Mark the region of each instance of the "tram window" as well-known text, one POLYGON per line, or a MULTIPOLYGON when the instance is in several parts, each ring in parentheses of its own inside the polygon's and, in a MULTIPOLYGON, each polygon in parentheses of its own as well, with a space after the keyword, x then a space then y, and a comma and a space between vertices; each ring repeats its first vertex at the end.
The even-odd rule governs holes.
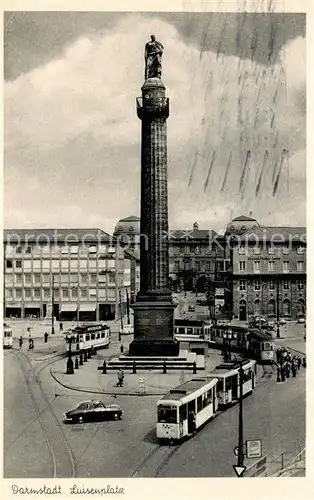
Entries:
POLYGON ((187 419, 187 405, 185 404, 181 406, 180 405, 179 412, 179 421, 182 422, 187 419))
POLYGON ((237 339, 237 333, 235 332, 234 331, 232 335, 233 339, 237 339))
POLYGON ((96 335, 96 339, 99 339, 100 337, 100 333, 97 333, 96 335))
POLYGON ((95 333, 91 333, 91 340, 95 340, 95 333))
POLYGON ((187 334, 193 334, 193 328, 189 327, 187 329, 187 334))
POLYGON ((185 328, 181 327, 178 328, 178 333, 181 334, 185 334, 185 328))
POLYGON ((268 351, 272 350, 272 345, 268 342, 266 342, 262 344, 262 348, 264 351, 268 351))
POLYGON ((227 378, 225 380, 225 390, 228 391, 232 389, 232 382, 231 377, 227 378))
POLYGON ((105 336, 105 331, 102 331, 101 334, 101 338, 104 338, 105 336))
POLYGON ((252 376, 252 373, 250 369, 246 371, 245 370, 242 376, 242 380, 244 384, 246 382, 250 380, 251 380, 252 376))
POLYGON ((224 386, 223 381, 221 378, 219 381, 218 379, 217 388, 217 389, 219 392, 223 391, 223 384, 224 386))
POLYGON ((166 406, 159 406, 158 411, 158 422, 171 423, 177 423, 177 409, 176 407, 166 406))
POLYGON ((90 335, 88 334, 86 334, 86 341, 89 341, 90 339, 90 335))
POLYGON ((199 412, 203 409, 203 405, 202 396, 199 396, 197 399, 197 412, 199 412))

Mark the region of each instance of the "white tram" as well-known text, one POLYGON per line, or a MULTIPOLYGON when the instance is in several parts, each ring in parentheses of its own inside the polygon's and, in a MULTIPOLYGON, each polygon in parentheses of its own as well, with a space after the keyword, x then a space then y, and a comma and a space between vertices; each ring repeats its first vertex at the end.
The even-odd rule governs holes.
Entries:
POLYGON ((162 441, 178 441, 191 435, 214 416, 218 405, 218 401, 216 389, 218 378, 214 377, 205 377, 203 378, 194 378, 173 389, 161 399, 157 403, 157 426, 156 431, 157 437, 162 441))
POLYGON ((237 402, 240 396, 240 368, 242 363, 242 393, 243 397, 251 393, 255 387, 256 383, 256 369, 257 365, 255 360, 242 360, 223 364, 216 366, 214 370, 209 375, 218 379, 217 390, 219 401, 219 408, 223 408, 237 402))
POLYGON ((111 340, 111 333, 110 329, 107 325, 101 324, 95 325, 88 325, 76 326, 75 328, 71 329, 65 333, 66 342, 71 345, 71 351, 73 355, 86 351, 91 348, 95 350, 103 348, 108 348, 110 344, 111 340))
POLYGON ((3 348, 12 348, 13 346, 13 339, 12 328, 8 325, 4 323, 3 326, 3 348))

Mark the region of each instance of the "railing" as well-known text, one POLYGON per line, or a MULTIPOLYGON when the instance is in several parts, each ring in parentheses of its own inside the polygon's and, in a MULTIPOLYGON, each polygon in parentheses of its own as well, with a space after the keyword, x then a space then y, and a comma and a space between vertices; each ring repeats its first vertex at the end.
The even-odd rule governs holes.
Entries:
POLYGON ((265 456, 260 459, 255 463, 249 466, 246 470, 244 474, 245 477, 260 477, 281 476, 291 469, 296 467, 296 464, 300 464, 300 469, 305 469, 305 447, 296 455, 293 454, 296 452, 284 452, 279 455, 275 458, 271 459, 265 456))
POLYGON ((136 100, 137 108, 137 112, 140 117, 144 113, 151 113, 160 114, 168 116, 169 114, 169 98, 165 97, 160 97, 154 96, 152 100, 146 99, 144 103, 143 98, 139 96, 136 100))

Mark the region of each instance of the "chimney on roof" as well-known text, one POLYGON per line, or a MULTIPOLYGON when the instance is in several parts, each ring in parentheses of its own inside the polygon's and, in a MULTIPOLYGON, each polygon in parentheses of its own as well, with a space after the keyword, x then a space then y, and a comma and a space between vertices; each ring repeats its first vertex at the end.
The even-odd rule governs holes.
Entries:
POLYGON ((193 231, 197 231, 199 228, 199 226, 197 222, 196 221, 193 225, 193 231))

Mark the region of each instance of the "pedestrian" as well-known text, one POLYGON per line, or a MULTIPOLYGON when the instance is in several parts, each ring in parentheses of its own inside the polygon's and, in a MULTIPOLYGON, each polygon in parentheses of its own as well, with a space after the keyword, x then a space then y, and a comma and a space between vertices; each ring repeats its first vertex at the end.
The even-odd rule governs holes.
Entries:
POLYGON ((296 371, 297 373, 296 366, 296 365, 293 361, 292 364, 292 373, 293 377, 296 377, 296 371))
POLYGON ((22 336, 20 336, 19 341, 19 348, 22 349, 23 344, 23 340, 22 336))
POLYGON ((49 337, 48 332, 45 332, 44 335, 44 342, 47 343, 48 339, 48 335, 49 337))
POLYGON ((123 373, 121 369, 119 369, 118 372, 118 378, 117 387, 122 387, 123 385, 123 373))
POLYGON ((122 346, 121 344, 120 349, 121 355, 123 353, 124 349, 123 344, 122 346))
POLYGON ((59 324, 60 332, 63 331, 63 324, 61 321, 59 324))
POLYGON ((286 374, 287 378, 290 378, 290 363, 288 360, 286 363, 286 374))
POLYGON ((30 336, 29 339, 29 350, 32 350, 34 346, 34 342, 32 338, 30 336))
POLYGON ((302 360, 301 362, 301 358, 299 355, 297 359, 298 364, 298 368, 300 371, 302 360))

